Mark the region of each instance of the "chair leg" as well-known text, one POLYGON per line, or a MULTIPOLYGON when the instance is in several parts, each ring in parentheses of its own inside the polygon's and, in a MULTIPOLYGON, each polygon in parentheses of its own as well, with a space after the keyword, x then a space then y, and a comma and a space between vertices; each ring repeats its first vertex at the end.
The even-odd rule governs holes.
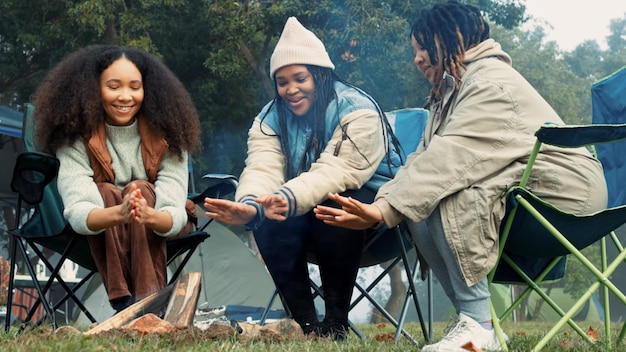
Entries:
POLYGON ((428 317, 428 336, 427 341, 431 343, 434 339, 433 331, 434 317, 433 291, 433 286, 432 271, 429 268, 427 276, 427 283, 428 317))
POLYGON ((425 337, 428 341, 428 337, 426 335, 424 323, 419 304, 417 300, 417 292, 413 283, 417 278, 417 260, 412 271, 406 273, 411 273, 413 274, 408 276, 409 282, 409 288, 407 289, 404 301, 397 326, 394 342, 397 343, 401 335, 403 335, 412 341, 414 344, 419 345, 417 341, 409 334, 403 328, 408 308, 412 297, 417 311, 419 321, 425 337))
MULTIPOLYGON (((91 271, 78 283, 74 284, 72 288, 69 287, 66 282, 64 282, 62 278, 57 277, 59 281, 58 282, 62 284, 67 293, 54 305, 53 310, 54 312, 63 305, 67 300, 71 298, 72 300, 91 322, 96 324, 97 320, 78 298, 75 294, 77 290, 81 287, 90 279, 95 275, 96 271, 91 271)), ((67 318, 67 311, 66 316, 67 318)))
POLYGON ((259 325, 264 325, 270 310, 275 300, 275 299, 278 295, 278 290, 274 289, 273 293, 272 293, 268 303, 265 308, 259 321, 259 325))
POLYGON ((504 333, 502 329, 500 324, 500 320, 491 300, 490 301, 490 312, 491 310, 493 328, 495 329, 496 335, 497 338, 503 351, 508 351, 508 348, 506 340, 504 337, 504 333))
MULTIPOLYGON (((420 305, 418 301, 417 292, 415 286, 415 282, 417 279, 419 259, 416 259, 412 269, 410 266, 407 254, 407 250, 403 240, 403 236, 399 227, 396 227, 396 235, 401 251, 402 262, 403 262, 405 271, 408 275, 409 279, 409 287, 405 299, 407 302, 409 297, 413 297, 413 302, 416 309, 422 332, 426 340, 429 341, 429 334, 425 324, 420 305)), ((405 306, 403 309, 398 327, 400 330, 404 331, 403 326, 406 313, 407 304, 405 301, 405 306)), ((396 342, 399 335, 397 333, 396 338, 396 342)))
POLYGON ((16 252, 17 254, 16 243, 17 239, 13 238, 11 242, 10 249, 10 258, 11 262, 10 267, 9 283, 7 301, 7 312, 5 318, 5 332, 9 332, 13 307, 13 297, 15 274, 17 266, 16 259, 16 252))
MULTIPOLYGON (((18 248, 26 266, 36 290, 39 296, 31 308, 25 319, 26 323, 31 320, 40 304, 42 304, 43 308, 50 319, 52 325, 56 330, 57 326, 55 319, 55 317, 48 301, 45 297, 51 285, 50 279, 46 284, 42 290, 42 288, 37 277, 36 278, 36 273, 32 265, 28 259, 28 255, 25 248, 26 244, 20 239, 16 238, 16 242, 19 241, 17 244, 18 248)), ((36 246, 32 248, 36 251, 36 246)))
MULTIPOLYGON (((98 322, 84 305, 80 299, 74 293, 97 272, 92 271, 87 275, 78 283, 70 287, 60 275, 59 272, 65 260, 68 260, 68 256, 77 242, 78 237, 74 236, 67 245, 55 267, 54 267, 47 261, 43 262, 51 273, 48 283, 44 292, 47 292, 55 280, 63 287, 65 294, 52 308, 52 312, 56 312, 58 308, 62 306, 70 297, 72 300, 92 323, 98 322)), ((44 254, 36 247, 34 243, 30 243, 30 245, 36 253, 38 257, 43 258, 44 254)))

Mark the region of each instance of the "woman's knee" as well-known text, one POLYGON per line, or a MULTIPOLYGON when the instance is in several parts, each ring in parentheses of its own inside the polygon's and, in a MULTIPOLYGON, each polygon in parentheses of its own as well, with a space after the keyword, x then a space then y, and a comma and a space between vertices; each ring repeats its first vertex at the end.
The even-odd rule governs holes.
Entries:
POLYGON ((122 192, 124 195, 130 192, 131 188, 131 185, 133 185, 140 190, 142 195, 146 200, 150 206, 154 206, 156 200, 154 189, 155 189, 154 185, 148 181, 144 180, 136 180, 127 184, 124 188, 122 192))

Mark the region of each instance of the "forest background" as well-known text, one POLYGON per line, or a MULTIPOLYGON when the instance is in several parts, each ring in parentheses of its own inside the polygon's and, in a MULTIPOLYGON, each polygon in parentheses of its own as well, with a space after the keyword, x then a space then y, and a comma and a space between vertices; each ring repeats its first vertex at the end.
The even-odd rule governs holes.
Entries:
MULTIPOLYGON (((298 0, 276 1, 188 0, 3 0, 0 4, 0 103, 21 111, 48 70, 67 54, 85 46, 103 43, 141 47, 159 56, 178 76, 191 93, 202 120, 203 149, 194 156, 193 170, 197 179, 209 172, 239 174, 244 166, 247 131, 254 117, 263 105, 273 97, 272 82, 268 72, 269 58, 287 17, 295 16, 323 40, 335 65, 338 74, 372 94, 381 104, 384 110, 423 106, 429 90, 429 84, 414 67, 409 39, 410 25, 421 9, 442 1, 416 0, 373 1, 369 0, 298 0)), ((585 41, 571 51, 562 51, 556 43, 545 40, 546 29, 540 26, 521 30, 528 17, 523 0, 466 0, 481 8, 491 23, 492 35, 512 57, 514 67, 525 76, 568 123, 590 122, 591 112, 590 88, 593 83, 626 64, 626 15, 611 22, 606 50, 594 41, 585 41)), ((592 22, 581 26, 594 26, 592 22)))
MULTIPOLYGON (((373 95, 385 111, 402 108, 423 106, 431 86, 412 64, 413 55, 409 39, 410 26, 421 9, 443 1, 423 0, 287 0, 283 1, 179 0, 1 0, 0 5, 0 104, 22 111, 46 73, 66 55, 88 45, 104 43, 140 47, 160 57, 177 75, 189 91, 201 118, 203 149, 193 156, 192 180, 198 185, 205 173, 240 174, 245 161, 247 131, 255 115, 274 94, 268 70, 270 56, 288 16, 296 16, 302 24, 316 33, 325 44, 338 74, 373 95)), ((491 34, 513 58, 513 65, 544 97, 569 124, 591 122, 591 85, 626 64, 626 13, 611 21, 606 47, 592 40, 583 42, 571 51, 563 51, 556 42, 546 40, 546 28, 541 25, 525 26, 529 19, 524 0, 469 0, 464 2, 479 6, 491 25, 491 34)), ((581 23, 581 26, 594 26, 594 23, 581 23)))

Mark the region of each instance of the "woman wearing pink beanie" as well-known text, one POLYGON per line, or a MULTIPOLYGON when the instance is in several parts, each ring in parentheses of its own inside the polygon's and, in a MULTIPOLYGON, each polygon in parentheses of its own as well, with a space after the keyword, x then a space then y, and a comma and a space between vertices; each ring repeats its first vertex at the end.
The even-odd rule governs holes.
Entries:
POLYGON ((393 148, 387 148, 387 142, 395 140, 383 113, 374 99, 358 88, 342 80, 334 73, 334 66, 322 42, 310 31, 301 25, 294 16, 287 21, 271 58, 270 74, 274 81, 276 97, 262 108, 249 130, 248 155, 234 201, 206 198, 205 205, 208 216, 228 224, 244 224, 253 232, 261 254, 278 290, 294 320, 301 325, 305 334, 314 334, 340 340, 347 338, 349 306, 366 236, 366 230, 350 230, 328 225, 316 219, 312 209, 318 205, 338 206, 327 199, 329 193, 339 193, 365 201, 373 201, 374 192, 368 185, 380 164, 381 170, 388 169, 380 162, 386 157, 397 157, 393 148), (310 287, 307 260, 311 254, 319 265, 321 280, 325 295, 325 318, 319 323, 310 287))

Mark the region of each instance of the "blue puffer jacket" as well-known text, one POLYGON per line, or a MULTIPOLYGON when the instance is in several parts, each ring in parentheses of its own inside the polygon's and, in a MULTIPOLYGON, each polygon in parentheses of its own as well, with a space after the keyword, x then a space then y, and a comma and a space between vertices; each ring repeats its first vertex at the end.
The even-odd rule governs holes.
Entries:
MULTIPOLYGON (((360 189, 372 178, 385 155, 387 139, 381 118, 373 102, 364 93, 337 81, 334 86, 338 98, 330 103, 326 112, 326 128, 321 156, 314 160, 313 150, 306 150, 313 132, 303 117, 291 115, 287 116, 287 126, 289 146, 296 176, 290 179, 285 178, 284 152, 281 147, 279 137, 278 115, 274 104, 268 103, 255 119, 249 131, 248 144, 248 155, 236 195, 236 200, 257 206, 253 200, 259 196, 275 193, 282 194, 290 203, 288 217, 301 215, 308 212, 326 199, 329 192, 339 193, 349 189, 360 189)), ((253 225, 258 225, 263 217, 260 213, 253 225)))

